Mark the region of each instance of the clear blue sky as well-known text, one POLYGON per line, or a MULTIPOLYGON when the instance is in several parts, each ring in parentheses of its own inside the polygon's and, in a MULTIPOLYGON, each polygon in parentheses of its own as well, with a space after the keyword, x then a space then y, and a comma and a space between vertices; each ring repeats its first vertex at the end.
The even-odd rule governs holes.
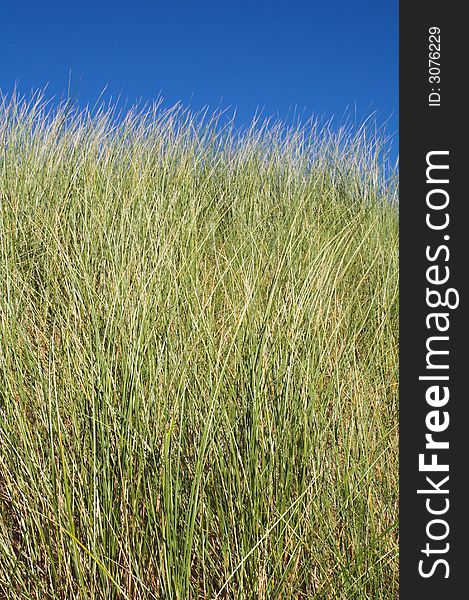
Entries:
POLYGON ((56 1, 0 0, 0 87, 4 93, 11 91, 16 80, 21 93, 48 84, 48 94, 60 96, 67 90, 70 70, 73 91, 81 104, 93 103, 107 84, 107 98, 121 96, 131 102, 151 100, 161 94, 168 105, 180 100, 198 110, 208 104, 211 108, 237 106, 238 121, 244 123, 250 120, 258 107, 262 107, 265 114, 277 114, 285 120, 294 107, 306 118, 314 114, 341 117, 348 106, 352 117, 357 112, 358 120, 376 110, 380 123, 389 117, 388 133, 398 130, 398 0, 308 0, 263 1, 153 0, 66 0, 56 1))

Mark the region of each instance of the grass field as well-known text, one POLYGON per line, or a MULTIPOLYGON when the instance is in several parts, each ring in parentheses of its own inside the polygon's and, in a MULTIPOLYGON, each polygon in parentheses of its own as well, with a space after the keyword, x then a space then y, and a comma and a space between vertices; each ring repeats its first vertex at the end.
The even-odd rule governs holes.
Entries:
POLYGON ((222 116, 195 115, 180 107, 166 110, 156 107, 117 116, 112 108, 80 113, 65 104, 53 111, 39 94, 28 100, 2 98, 0 115, 0 597, 15 599, 335 599, 397 598, 398 588, 398 215, 396 179, 386 179, 380 158, 381 140, 370 128, 330 130, 315 123, 292 129, 259 120, 241 134, 222 116))

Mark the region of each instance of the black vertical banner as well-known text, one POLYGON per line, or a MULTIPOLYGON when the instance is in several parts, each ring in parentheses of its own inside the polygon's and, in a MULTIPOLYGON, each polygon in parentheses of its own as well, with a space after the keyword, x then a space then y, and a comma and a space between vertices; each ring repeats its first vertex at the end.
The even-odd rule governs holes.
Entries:
POLYGON ((466 23, 462 13, 464 2, 400 2, 400 302, 401 310, 400 333, 400 596, 403 600, 419 598, 431 599, 469 597, 469 568, 467 564, 469 531, 465 510, 469 503, 468 479, 469 435, 468 398, 463 379, 469 371, 467 339, 467 289, 469 246, 469 221, 465 219, 469 197, 462 183, 469 175, 467 140, 467 103, 464 99, 468 69, 462 57, 468 57, 466 23))

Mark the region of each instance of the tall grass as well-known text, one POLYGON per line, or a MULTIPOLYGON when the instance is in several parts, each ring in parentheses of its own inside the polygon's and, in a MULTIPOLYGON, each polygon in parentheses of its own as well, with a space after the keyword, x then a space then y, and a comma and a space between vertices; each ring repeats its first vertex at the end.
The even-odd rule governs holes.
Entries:
POLYGON ((16 599, 182 599, 395 598, 397 594, 397 376, 398 244, 396 187, 381 168, 382 140, 367 127, 333 131, 314 122, 296 129, 258 120, 242 133, 220 115, 194 114, 178 106, 165 111, 160 105, 119 115, 112 107, 80 112, 65 104, 52 109, 40 94, 29 100, 1 97, 0 122, 0 597, 16 599))

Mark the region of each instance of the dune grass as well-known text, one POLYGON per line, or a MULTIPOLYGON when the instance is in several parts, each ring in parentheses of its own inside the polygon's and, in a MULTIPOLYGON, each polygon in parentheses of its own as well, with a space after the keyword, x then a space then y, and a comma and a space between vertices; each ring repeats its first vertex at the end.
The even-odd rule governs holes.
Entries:
POLYGON ((79 112, 66 104, 52 110, 40 94, 29 99, 1 99, 0 118, 0 597, 15 599, 333 599, 397 598, 398 406, 397 402, 398 216, 395 182, 386 178, 380 157, 382 139, 368 128, 331 130, 314 122, 294 128, 258 120, 242 133, 229 120, 221 126, 223 115, 197 115, 178 106, 164 111, 160 105, 118 116, 112 108, 79 112))

